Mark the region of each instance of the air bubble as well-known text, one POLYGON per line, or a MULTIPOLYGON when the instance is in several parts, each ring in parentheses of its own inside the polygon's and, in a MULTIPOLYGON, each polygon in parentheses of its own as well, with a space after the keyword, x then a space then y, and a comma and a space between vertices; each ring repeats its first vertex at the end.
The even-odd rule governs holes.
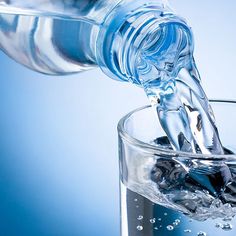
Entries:
POLYGON ((158 221, 161 221, 163 219, 159 218, 158 217, 158 221))
POLYGON ((171 225, 169 225, 165 228, 167 228, 167 230, 171 231, 175 228, 171 225))
POLYGON ((138 220, 142 220, 143 218, 142 214, 141 216, 140 214, 137 219, 138 220))
POLYGON ((191 233, 191 230, 190 229, 186 229, 185 228, 184 233, 191 233))
POLYGON ((199 232, 198 232, 197 236, 207 236, 207 234, 205 232, 201 231, 199 232))
POLYGON ((158 227, 154 227, 154 230, 158 230, 158 227))
POLYGON ((165 213, 163 214, 166 216, 169 214, 165 213))
POLYGON ((142 231, 143 230, 143 226, 139 225, 138 224, 137 229, 138 231, 142 231))
POLYGON ((224 225, 223 223, 222 229, 226 231, 232 230, 233 226, 231 224, 227 223, 225 223, 224 225))
POLYGON ((156 219, 154 218, 152 219, 150 219, 150 223, 154 224, 156 221, 156 219))

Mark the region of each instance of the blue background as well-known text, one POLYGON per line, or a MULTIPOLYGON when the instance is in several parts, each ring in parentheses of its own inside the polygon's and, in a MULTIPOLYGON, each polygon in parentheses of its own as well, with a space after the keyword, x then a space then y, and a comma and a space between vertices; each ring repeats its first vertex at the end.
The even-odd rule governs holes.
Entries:
MULTIPOLYGON (((119 202, 118 159, 116 126, 119 119, 129 111, 148 102, 143 92, 138 88, 132 85, 111 80, 98 69, 66 77, 50 77, 33 72, 17 64, 0 52, 0 133, 0 235, 7 236, 93 236, 119 236, 119 202)), ((235 27, 236 17, 236 4, 233 0, 225 2, 208 0, 191 1, 187 0, 174 0, 170 1, 179 14, 186 18, 193 29, 196 45, 195 56, 202 78, 204 87, 209 98, 235 98, 235 83, 234 72, 236 57, 236 31, 235 27)))

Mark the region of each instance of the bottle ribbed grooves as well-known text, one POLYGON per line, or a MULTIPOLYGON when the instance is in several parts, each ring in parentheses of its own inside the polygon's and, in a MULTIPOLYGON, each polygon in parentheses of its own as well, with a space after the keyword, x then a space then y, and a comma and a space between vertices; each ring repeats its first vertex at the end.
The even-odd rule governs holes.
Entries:
MULTIPOLYGON (((100 31, 98 35, 95 56, 96 54, 97 62, 98 64, 105 73, 112 78, 118 80, 125 81, 129 80, 127 77, 128 73, 123 70, 127 66, 123 66, 127 59, 123 61, 125 53, 122 52, 122 48, 124 49, 127 44, 125 37, 125 35, 127 32, 131 33, 132 29, 132 24, 137 21, 140 16, 145 14, 151 11, 157 11, 161 12, 161 8, 162 9, 166 7, 166 1, 160 0, 153 0, 147 1, 138 0, 136 1, 128 2, 126 5, 124 0, 122 4, 118 5, 106 18, 101 26, 100 31), (123 58, 121 63, 121 55, 123 55, 122 58, 123 58)), ((133 37, 131 34, 129 37, 133 37)))
POLYGON ((158 30, 159 25, 168 21, 171 22, 185 23, 182 19, 174 15, 169 8, 159 2, 161 4, 157 4, 157 0, 154 5, 153 3, 140 5, 140 2, 135 5, 134 3, 126 6, 123 5, 118 7, 106 20, 103 25, 102 29, 99 34, 98 39, 96 55, 98 63, 104 72, 113 79, 124 81, 129 81, 133 83, 140 84, 135 66, 138 57, 143 44, 147 41, 154 37, 158 30))

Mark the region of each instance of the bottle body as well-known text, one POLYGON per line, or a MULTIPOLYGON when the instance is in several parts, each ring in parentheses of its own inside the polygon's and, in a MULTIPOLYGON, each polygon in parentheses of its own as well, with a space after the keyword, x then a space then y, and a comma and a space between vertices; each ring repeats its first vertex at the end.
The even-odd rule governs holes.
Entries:
POLYGON ((2 50, 8 55, 18 62, 36 71, 47 74, 61 75, 79 72, 90 68, 96 65, 96 62, 94 54, 95 48, 96 34, 105 17, 120 0, 108 0, 94 1, 90 0, 74 1, 66 1, 62 0, 54 1, 48 0, 26 1, 19 0, 5 1, 0 1, 0 45, 2 50))
POLYGON ((146 35, 158 28, 158 24, 165 22, 167 18, 171 20, 174 16, 165 0, 138 0, 134 1, 126 0, 101 0, 97 1, 91 0, 70 1, 58 0, 60 1, 44 0, 33 1, 11 0, 13 1, 0 0, 0 47, 4 52, 18 62, 36 71, 47 74, 56 75, 62 75, 74 73, 89 69, 95 66, 99 65, 107 75, 115 79, 138 83, 136 73, 134 66, 137 62, 137 48, 145 41, 146 35))

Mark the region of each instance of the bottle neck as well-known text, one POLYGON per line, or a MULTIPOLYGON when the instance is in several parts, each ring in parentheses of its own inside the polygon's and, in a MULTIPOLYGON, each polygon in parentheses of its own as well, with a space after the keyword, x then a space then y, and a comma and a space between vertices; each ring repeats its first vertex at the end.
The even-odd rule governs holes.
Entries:
POLYGON ((170 7, 165 3, 167 2, 162 0, 150 1, 142 1, 138 0, 131 3, 119 5, 116 9, 111 12, 104 22, 99 33, 96 48, 96 56, 98 64, 104 72, 106 74, 110 77, 122 81, 129 81, 136 84, 140 84, 142 79, 137 69, 137 65, 150 70, 150 66, 147 65, 147 61, 143 57, 143 53, 145 50, 149 50, 159 36, 159 30, 161 25, 167 23, 172 23, 181 24, 186 28, 186 22, 182 19, 174 14, 170 7))

